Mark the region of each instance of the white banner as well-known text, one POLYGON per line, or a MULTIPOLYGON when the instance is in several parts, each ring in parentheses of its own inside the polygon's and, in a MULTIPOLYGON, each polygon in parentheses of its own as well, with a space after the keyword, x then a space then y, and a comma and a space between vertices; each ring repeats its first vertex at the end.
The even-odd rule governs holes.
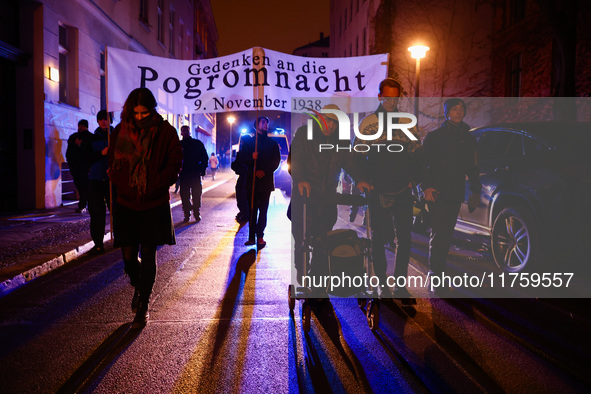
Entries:
POLYGON ((295 100, 302 97, 377 97, 379 83, 387 76, 387 54, 360 57, 338 58, 312 58, 289 55, 257 47, 227 56, 201 60, 178 60, 147 55, 115 48, 107 47, 108 106, 110 110, 116 111, 121 109, 128 95, 133 89, 144 86, 153 92, 161 109, 169 113, 182 114, 256 110, 270 110, 291 111, 298 106, 295 100))

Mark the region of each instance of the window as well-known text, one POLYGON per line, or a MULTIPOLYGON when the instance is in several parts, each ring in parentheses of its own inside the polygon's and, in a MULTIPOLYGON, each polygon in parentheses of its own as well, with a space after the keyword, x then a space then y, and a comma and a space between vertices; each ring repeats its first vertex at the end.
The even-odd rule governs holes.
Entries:
POLYGON ((524 137, 524 147, 526 156, 539 157, 543 155, 544 153, 548 153, 550 150, 548 146, 534 139, 529 137, 524 137))
POLYGON ((175 11, 172 9, 170 9, 169 14, 169 51, 170 55, 174 57, 175 53, 175 41, 176 39, 174 30, 175 26, 175 11))
POLYGON ((164 12, 164 0, 158 0, 157 9, 157 39, 160 43, 164 43, 164 34, 165 28, 164 15, 163 10, 164 12))
POLYGON ((77 29, 69 26, 59 25, 58 31, 59 31, 59 101, 74 106, 78 106, 78 33, 77 29))
POLYGON ((523 156, 523 150, 521 134, 512 132, 500 131, 487 131, 478 141, 478 159, 485 160, 505 159, 509 158, 514 159, 523 156))
POLYGON ((148 14, 149 6, 149 0, 140 0, 139 5, 139 20, 147 25, 149 24, 148 14))
POLYGON ((513 98, 510 103, 515 103, 521 95, 521 86, 522 64, 522 57, 521 53, 518 53, 509 58, 508 65, 508 75, 507 96, 513 98))

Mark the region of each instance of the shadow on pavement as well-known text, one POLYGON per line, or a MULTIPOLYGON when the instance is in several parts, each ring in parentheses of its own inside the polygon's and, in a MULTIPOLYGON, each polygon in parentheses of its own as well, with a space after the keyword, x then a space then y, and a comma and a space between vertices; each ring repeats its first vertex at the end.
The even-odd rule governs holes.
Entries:
POLYGON ((70 393, 83 392, 94 386, 99 382, 98 378, 104 375, 114 363, 136 339, 139 335, 142 329, 133 329, 131 323, 125 323, 112 333, 88 358, 71 376, 56 393, 70 393))

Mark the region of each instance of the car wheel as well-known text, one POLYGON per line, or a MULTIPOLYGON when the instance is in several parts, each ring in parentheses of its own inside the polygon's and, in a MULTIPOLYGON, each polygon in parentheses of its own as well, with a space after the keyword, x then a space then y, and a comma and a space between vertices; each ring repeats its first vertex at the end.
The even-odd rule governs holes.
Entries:
POLYGON ((506 272, 520 272, 531 266, 535 252, 539 246, 537 240, 537 234, 533 221, 530 217, 519 210, 512 208, 505 208, 498 214, 493 226, 491 239, 493 255, 496 265, 502 270, 506 272))

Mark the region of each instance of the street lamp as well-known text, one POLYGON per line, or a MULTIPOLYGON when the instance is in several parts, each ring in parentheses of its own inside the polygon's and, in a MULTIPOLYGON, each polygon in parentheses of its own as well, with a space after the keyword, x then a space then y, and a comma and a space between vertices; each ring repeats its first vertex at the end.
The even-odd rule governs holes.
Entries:
POLYGON ((415 99, 414 114, 417 119, 417 131, 418 127, 419 91, 420 71, 420 59, 425 57, 427 52, 430 48, 426 46, 418 45, 419 46, 414 46, 407 48, 411 53, 412 58, 416 59, 416 74, 415 95, 415 99))
POLYGON ((233 152, 232 133, 232 126, 236 119, 234 116, 229 116, 227 119, 227 120, 230 124, 230 160, 231 160, 233 156, 233 152))

